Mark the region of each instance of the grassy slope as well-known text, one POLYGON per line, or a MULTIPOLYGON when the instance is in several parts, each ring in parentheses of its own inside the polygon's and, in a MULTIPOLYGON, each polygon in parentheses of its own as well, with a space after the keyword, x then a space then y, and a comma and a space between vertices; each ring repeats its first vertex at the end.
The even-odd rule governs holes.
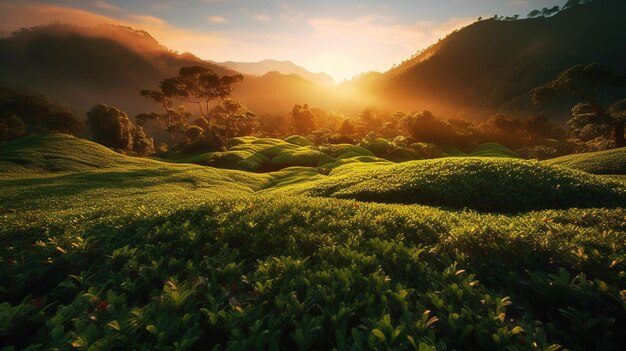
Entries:
MULTIPOLYGON (((217 345, 219 349, 265 348, 310 349, 351 348, 408 349, 414 343, 423 349, 506 348, 531 349, 534 342, 542 349, 554 344, 585 349, 617 349, 624 343, 620 332, 626 325, 623 296, 626 229, 625 209, 569 209, 502 215, 464 211, 451 211, 416 205, 395 205, 298 196, 303 193, 343 186, 342 191, 357 197, 364 192, 355 179, 387 186, 377 199, 387 201, 399 187, 428 184, 442 195, 459 190, 451 186, 462 177, 472 177, 492 186, 503 178, 520 182, 516 187, 495 189, 520 191, 543 180, 549 192, 555 178, 562 187, 595 194, 599 199, 612 191, 623 196, 623 189, 598 177, 524 161, 472 158, 419 161, 396 165, 355 164, 338 167, 327 177, 310 168, 288 168, 268 174, 255 174, 119 156, 92 143, 54 135, 21 148, 9 143, 0 147, 0 162, 18 158, 47 159, 47 150, 77 143, 64 151, 68 160, 52 166, 33 163, 1 178, 0 206, 10 210, 0 214, 0 310, 0 344, 22 347, 35 343, 62 348, 79 345, 133 348, 194 348, 217 345), (102 155, 76 173, 74 159, 93 152, 102 155)), ((480 188, 483 202, 499 200, 492 191, 480 188)))
POLYGON ((270 190, 279 193, 342 198, 387 203, 415 203, 455 207, 459 208, 466 207, 482 210, 501 212, 554 208, 608 206, 612 207, 626 204, 626 188, 615 182, 581 172, 555 168, 531 161, 509 159, 465 157, 415 161, 392 165, 370 164, 360 164, 340 167, 333 170, 329 177, 270 190))
POLYGON ((73 137, 59 134, 26 137, 0 146, 0 185, 3 189, 0 202, 0 212, 18 210, 12 216, 18 221, 30 222, 39 217, 87 214, 95 218, 106 212, 120 214, 144 205, 147 211, 200 202, 219 196, 250 194, 268 185, 272 179, 268 176, 238 171, 217 169, 187 164, 173 164, 142 158, 129 157, 116 153, 101 145, 73 137))
POLYGON ((576 169, 595 174, 607 174, 626 175, 626 148, 619 148, 617 149, 607 150, 603 151, 586 153, 568 155, 544 161, 546 164, 555 165, 576 169))
MULTIPOLYGON (((422 159, 426 156, 410 148, 396 148, 390 141, 380 138, 366 142, 369 148, 347 144, 335 144, 316 147, 308 140, 301 136, 296 135, 285 138, 285 140, 270 138, 242 137, 234 138, 230 140, 231 148, 225 152, 200 152, 188 154, 176 153, 169 156, 163 161, 177 163, 192 163, 208 166, 257 172, 275 171, 288 167, 318 167, 327 172, 341 165, 358 162, 373 162, 380 163, 393 162, 398 163, 422 159)), ((461 157, 489 157, 520 158, 518 154, 502 145, 495 143, 484 143, 468 154, 462 152, 454 147, 445 148, 444 156, 461 157)))

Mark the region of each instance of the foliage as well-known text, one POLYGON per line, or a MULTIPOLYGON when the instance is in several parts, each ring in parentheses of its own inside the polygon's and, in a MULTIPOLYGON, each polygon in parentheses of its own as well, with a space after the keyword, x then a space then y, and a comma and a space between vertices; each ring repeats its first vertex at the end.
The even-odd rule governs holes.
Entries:
POLYGON ((479 139, 502 144, 514 149, 542 145, 549 139, 558 139, 563 140, 564 132, 547 118, 543 116, 534 116, 523 118, 518 118, 501 115, 494 115, 489 118, 478 126, 481 135, 479 139))
POLYGON ((484 157, 495 157, 516 158, 520 158, 520 155, 516 152, 504 146, 497 143, 485 143, 480 145, 476 148, 470 153, 471 156, 484 157))
POLYGON ((223 138, 225 147, 228 146, 229 137, 236 136, 251 135, 256 125, 256 115, 247 109, 247 107, 241 103, 230 99, 225 99, 218 104, 214 109, 213 112, 217 125, 223 129, 223 138))
POLYGON ((364 148, 370 151, 375 155, 379 157, 383 157, 393 151, 397 147, 393 143, 385 139, 377 137, 374 133, 371 133, 365 137, 357 146, 364 148))
POLYGON ((606 67, 596 63, 586 65, 577 65, 562 72, 553 80, 539 87, 532 89, 530 93, 535 104, 542 104, 560 93, 564 93, 573 96, 581 102, 572 108, 572 118, 568 123, 574 130, 574 134, 584 133, 578 129, 596 125, 605 126, 611 131, 611 137, 617 147, 626 147, 626 140, 624 134, 626 103, 624 85, 624 78, 616 75, 606 67), (611 101, 612 105, 607 108, 607 101, 611 101))
MULTIPOLYGON (((203 204, 190 203, 181 209, 155 201, 152 209, 136 207, 124 215, 94 216, 94 212, 115 206, 98 201, 92 210, 71 203, 61 219, 51 212, 29 227, 3 227, 1 239, 12 244, 0 246, 3 276, 0 333, 3 344, 23 348, 37 343, 49 348, 92 347, 115 348, 195 348, 238 349, 245 348, 358 349, 543 348, 571 347, 615 349, 620 345, 619 332, 625 321, 620 295, 624 235, 623 210, 587 210, 547 211, 510 216, 448 211, 419 206, 386 205, 295 197, 239 197, 231 199, 219 196, 203 204)), ((165 196, 178 201, 181 188, 161 188, 165 196)), ((48 194, 60 202, 70 195, 57 189, 48 194)), ((11 223, 18 215, 3 216, 2 223, 11 223)), ((131 197, 127 196, 113 201, 121 205, 131 197)), ((43 212, 56 205, 40 203, 43 212)), ((190 186, 185 192, 201 191, 190 186)), ((19 212, 29 203, 21 203, 19 212)))
POLYGON ((213 70, 205 67, 197 66, 181 67, 178 77, 163 80, 160 84, 161 89, 166 95, 179 98, 186 102, 197 105, 202 117, 207 123, 207 132, 210 139, 212 137, 213 115, 214 110, 226 99, 230 96, 235 86, 239 84, 244 80, 241 74, 220 76, 213 70))
POLYGON ((154 152, 154 141, 144 131, 142 127, 135 127, 126 114, 115 107, 102 104, 98 104, 89 111, 87 113, 88 122, 95 141, 103 145, 116 149, 127 151, 133 151, 141 156, 145 156, 154 152))
POLYGON ((573 154, 551 159, 545 161, 546 164, 562 166, 579 170, 594 174, 626 174, 626 148, 618 148, 610 150, 587 153, 573 154))
POLYGON ((110 107, 104 104, 98 104, 86 113, 92 133, 95 141, 105 146, 117 149, 128 150, 132 149, 133 143, 133 132, 134 126, 126 114, 115 107, 110 107))
MULTIPOLYGON (((428 350, 469 349, 621 349, 626 321, 624 292, 626 213, 624 209, 564 209, 504 215, 409 205, 396 205, 299 196, 295 193, 303 185, 343 176, 349 181, 382 177, 384 168, 388 186, 414 180, 414 173, 440 173, 442 178, 430 178, 444 189, 450 176, 443 171, 462 169, 465 177, 495 188, 504 180, 520 183, 506 194, 513 203, 534 183, 545 183, 542 194, 550 194, 556 182, 566 189, 574 180, 582 183, 574 190, 562 191, 579 195, 576 206, 584 206, 585 194, 607 191, 623 201, 624 189, 594 176, 524 161, 493 159, 445 159, 411 162, 396 166, 353 164, 337 167, 327 177, 310 168, 288 168, 264 175, 189 165, 172 164, 120 155, 102 146, 65 135, 29 136, 0 146, 0 276, 0 344, 10 349, 58 349, 81 348, 106 349, 405 349, 428 350)), ((232 147, 263 144, 301 148, 280 140, 232 138, 232 147)), ((469 196, 449 186, 445 191, 463 198, 469 196)), ((482 201, 497 201, 489 191, 482 201)))
POLYGON ((414 141, 441 144, 453 144, 453 135, 450 126, 444 122, 436 119, 430 111, 421 111, 421 112, 406 115, 400 119, 401 126, 410 134, 414 141))
POLYGON ((284 139, 286 142, 300 146, 312 146, 313 144, 312 142, 305 137, 304 137, 300 135, 290 135, 284 139))
POLYGON ((626 188, 618 184, 583 172, 547 166, 537 162, 505 158, 464 157, 405 162, 392 165, 359 163, 339 167, 332 170, 327 178, 302 183, 278 189, 267 189, 271 193, 295 194, 388 203, 421 204, 499 212, 514 212, 552 208, 587 207, 601 206, 608 207, 622 206, 626 201, 626 188))
POLYGON ((291 113, 291 124, 293 133, 301 135, 305 135, 314 130, 315 128, 315 117, 313 113, 307 104, 302 105, 298 104, 293 106, 291 113))
POLYGON ((0 142, 9 141, 16 139, 26 134, 26 127, 22 120, 18 117, 14 115, 8 116, 0 117, 0 142))
POLYGON ((38 132, 57 132, 75 135, 80 134, 83 130, 83 121, 71 113, 61 106, 53 102, 47 97, 43 95, 37 95, 3 87, 0 87, 0 142, 12 140, 27 134, 33 131, 38 132))

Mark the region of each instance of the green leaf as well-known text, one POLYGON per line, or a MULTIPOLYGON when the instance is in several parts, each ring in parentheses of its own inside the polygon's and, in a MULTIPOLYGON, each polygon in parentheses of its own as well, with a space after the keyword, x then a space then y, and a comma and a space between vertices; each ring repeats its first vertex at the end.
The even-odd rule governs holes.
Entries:
POLYGON ((151 333, 155 335, 159 334, 158 333, 158 331, 157 327, 151 324, 151 325, 146 326, 146 330, 151 333))
POLYGON ((376 328, 371 331, 380 341, 385 342, 386 342, 386 338, 384 334, 381 330, 376 328))

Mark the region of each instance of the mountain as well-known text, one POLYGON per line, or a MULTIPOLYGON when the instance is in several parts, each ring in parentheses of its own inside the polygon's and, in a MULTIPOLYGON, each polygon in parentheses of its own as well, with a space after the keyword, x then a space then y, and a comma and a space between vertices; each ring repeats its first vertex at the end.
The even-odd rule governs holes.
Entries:
POLYGON ((82 27, 63 24, 51 25, 19 30, 0 40, 0 84, 40 92, 70 106, 77 111, 85 110, 98 103, 105 103, 119 106, 132 115, 153 108, 152 104, 139 96, 139 89, 156 88, 160 80, 176 75, 181 67, 193 65, 207 66, 220 74, 232 74, 237 72, 217 65, 205 62, 189 53, 179 54, 169 50, 160 44, 146 32, 125 27, 110 25, 103 25, 95 27, 82 27))
POLYGON ((626 74, 626 23, 622 18, 626 10, 626 0, 596 0, 586 4, 572 7, 550 17, 516 20, 489 19, 476 22, 447 36, 434 45, 386 72, 364 74, 359 78, 336 85, 318 84, 328 80, 306 74, 306 70, 291 63, 269 60, 258 63, 208 62, 188 53, 180 54, 167 49, 147 33, 124 27, 108 25, 89 28, 57 24, 21 30, 0 40, 0 85, 39 91, 82 112, 99 103, 115 105, 131 116, 157 108, 139 95, 139 89, 156 88, 162 79, 174 76, 182 66, 202 65, 213 69, 220 74, 246 73, 243 84, 235 89, 233 95, 259 115, 289 112, 294 104, 303 104, 353 115, 367 105, 388 111, 427 109, 442 117, 453 116, 481 119, 497 113, 525 115, 542 114, 554 120, 565 121, 575 101, 567 101, 540 108, 532 106, 528 93, 530 89, 550 81, 560 72, 574 65, 593 62, 604 64, 620 74, 626 74))
POLYGON ((510 21, 491 19, 479 21, 452 33, 421 53, 382 75, 376 83, 370 85, 378 94, 396 102, 405 108, 428 108, 443 114, 476 117, 485 117, 494 113, 542 113, 562 119, 569 115, 570 103, 556 104, 547 108, 533 108, 528 93, 530 89, 550 81, 560 72, 574 65, 597 62, 607 66, 619 74, 626 74, 626 22, 622 19, 626 10, 626 0, 596 0, 589 3, 568 8, 552 16, 510 21))
MULTIPOLYGON (((61 24, 54 24, 16 31, 9 36, 0 40, 0 85, 42 93, 65 105, 75 113, 82 114, 96 104, 104 103, 118 107, 132 117, 139 113, 157 109, 154 105, 139 95, 140 89, 156 89, 160 81, 166 78, 176 76, 181 67, 196 65, 204 66, 212 69, 221 75, 239 72, 210 61, 204 61, 189 53, 178 54, 161 45, 147 32, 114 25, 105 25, 94 27, 84 27, 61 24)), ((258 114, 287 112, 297 103, 308 103, 313 106, 334 108, 334 101, 331 89, 303 78, 302 69, 294 65, 279 63, 275 68, 294 70, 301 73, 282 74, 274 70, 259 76, 246 74, 242 85, 235 89, 233 97, 240 100, 258 114)))
POLYGON ((295 74, 300 76, 307 80, 323 86, 330 86, 336 83, 332 77, 324 73, 313 73, 304 68, 297 65, 290 61, 281 61, 269 59, 257 62, 235 62, 231 61, 223 62, 208 61, 210 62, 245 74, 259 76, 265 75, 267 73, 274 71, 284 74, 295 74))

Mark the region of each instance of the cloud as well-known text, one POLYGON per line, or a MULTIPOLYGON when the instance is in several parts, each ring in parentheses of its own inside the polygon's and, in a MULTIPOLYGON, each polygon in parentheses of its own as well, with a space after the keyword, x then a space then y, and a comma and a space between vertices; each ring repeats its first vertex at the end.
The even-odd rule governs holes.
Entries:
POLYGON ((210 23, 216 24, 223 23, 227 22, 227 21, 224 17, 215 15, 213 16, 208 16, 207 18, 210 23))
POLYGON ((142 25, 157 26, 165 26, 166 22, 160 18, 148 15, 128 15, 126 16, 130 19, 135 23, 138 23, 142 25))
POLYGON ((267 15, 261 14, 256 14, 254 17, 257 21, 266 22, 271 20, 271 17, 267 15))
POLYGON ((120 8, 105 1, 100 0, 92 3, 91 5, 96 8, 109 11, 118 12, 124 11, 120 8))

